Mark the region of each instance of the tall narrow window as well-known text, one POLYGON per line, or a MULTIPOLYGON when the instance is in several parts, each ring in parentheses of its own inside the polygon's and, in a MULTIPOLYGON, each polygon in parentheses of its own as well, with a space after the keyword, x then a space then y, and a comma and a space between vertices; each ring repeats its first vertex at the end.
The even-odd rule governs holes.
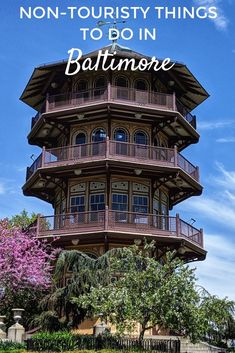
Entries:
POLYGON ((92 154, 95 155, 103 155, 105 151, 105 145, 101 142, 105 141, 106 137, 106 133, 104 129, 102 128, 98 128, 94 130, 92 134, 92 140, 93 144, 92 149, 92 154))
POLYGON ((134 145, 135 155, 136 157, 146 159, 146 158, 148 159, 149 158, 149 154, 148 154, 150 151, 148 147, 147 146, 148 142, 148 138, 146 133, 143 131, 137 131, 134 135, 134 142, 136 145, 135 147, 134 145))
POLYGON ((70 219, 70 224, 78 223, 84 223, 85 219, 85 213, 84 215, 85 209, 85 195, 80 195, 76 196, 72 196, 70 199, 70 212, 75 214, 73 215, 71 215, 69 219, 70 219))
POLYGON ((134 89, 135 87, 134 98, 135 96, 135 101, 141 104, 145 104, 150 103, 149 98, 148 90, 148 86, 146 81, 142 79, 137 79, 135 82, 134 89))
POLYGON ((153 204, 153 212, 156 216, 155 223, 155 225, 157 228, 165 230, 168 229, 169 225, 168 210, 169 210, 168 201, 168 195, 164 192, 160 190, 156 190, 154 195, 153 204))
POLYGON ((117 76, 115 80, 116 92, 117 98, 120 99, 128 100, 129 96, 129 84, 128 79, 124 76, 117 76))
POLYGON ((112 210, 116 212, 112 213, 114 214, 114 218, 116 222, 120 223, 127 222, 128 216, 128 212, 127 214, 128 208, 128 194, 114 193, 112 195, 112 210))
POLYGON ((90 222, 95 222, 104 221, 104 214, 103 212, 105 208, 105 195, 103 194, 91 194, 90 197, 90 211, 92 211, 89 218, 90 220, 90 222))
POLYGON ((114 138, 116 142, 115 147, 116 145, 116 154, 121 155, 127 155, 127 149, 128 147, 126 143, 128 139, 126 131, 123 129, 116 129, 114 133, 114 138))
POLYGON ((107 86, 107 81, 105 77, 104 76, 100 76, 102 77, 99 77, 95 80, 94 85, 94 98, 98 99, 102 97, 103 97, 104 94, 106 90, 107 86))
POLYGON ((89 98, 88 83, 88 81, 81 79, 75 84, 74 89, 76 93, 76 97, 77 103, 81 103, 89 98))
POLYGON ((148 218, 147 214, 146 217, 144 214, 148 213, 148 198, 147 196, 139 195, 134 195, 132 199, 132 203, 133 219, 133 223, 147 224, 148 222, 148 218))
POLYGON ((77 134, 75 138, 75 145, 77 146, 73 146, 73 158, 78 159, 82 157, 84 157, 88 154, 87 153, 86 136, 85 133, 81 132, 77 134))

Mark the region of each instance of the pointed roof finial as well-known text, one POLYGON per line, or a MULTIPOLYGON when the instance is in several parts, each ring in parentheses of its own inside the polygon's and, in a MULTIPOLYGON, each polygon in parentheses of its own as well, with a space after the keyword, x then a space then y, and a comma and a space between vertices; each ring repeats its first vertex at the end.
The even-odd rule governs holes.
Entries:
POLYGON ((114 51, 117 44, 116 31, 112 31, 112 29, 116 30, 118 28, 118 24, 125 23, 127 22, 125 20, 119 21, 115 18, 113 22, 109 21, 102 21, 104 20, 98 21, 97 25, 100 27, 102 26, 109 25, 109 28, 111 28, 111 32, 110 30, 112 42, 111 52, 113 52, 114 51))

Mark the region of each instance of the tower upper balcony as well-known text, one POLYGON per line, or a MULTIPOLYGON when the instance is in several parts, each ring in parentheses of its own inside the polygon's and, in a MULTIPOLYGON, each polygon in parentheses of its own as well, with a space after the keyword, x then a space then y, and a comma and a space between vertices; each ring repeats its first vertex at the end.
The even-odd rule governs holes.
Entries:
MULTIPOLYGON (((47 145, 45 131, 51 130, 47 137, 56 140, 65 126, 78 121, 82 115, 89 120, 99 117, 102 118, 107 117, 107 109, 109 112, 109 116, 126 118, 128 112, 128 119, 141 119, 152 123, 153 128, 159 129, 170 138, 176 140, 172 144, 177 144, 180 150, 198 141, 199 136, 196 130, 196 117, 190 112, 207 98, 208 94, 184 64, 175 62, 173 67, 168 71, 154 71, 153 69, 144 71, 134 71, 130 69, 123 71, 102 71, 101 67, 96 71, 81 71, 73 76, 65 76, 67 61, 56 63, 41 66, 35 69, 21 97, 22 101, 38 111, 37 115, 32 120, 32 128, 28 137, 31 144, 35 144, 40 146, 47 145)), ((115 57, 117 61, 123 58, 134 58, 137 62, 144 58, 150 61, 150 58, 130 50, 117 46, 115 57)), ((99 51, 95 51, 86 55, 81 58, 81 63, 88 57, 95 61, 99 51)), ((56 147, 51 140, 47 146, 56 147)), ((102 50, 111 50, 109 46, 102 50)))

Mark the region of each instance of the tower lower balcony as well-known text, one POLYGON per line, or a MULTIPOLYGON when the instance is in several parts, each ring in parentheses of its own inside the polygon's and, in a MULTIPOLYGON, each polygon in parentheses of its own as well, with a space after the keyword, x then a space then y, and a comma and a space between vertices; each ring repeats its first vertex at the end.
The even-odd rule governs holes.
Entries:
POLYGON ((156 241, 156 244, 159 249, 180 249, 179 254, 184 258, 200 259, 204 258, 206 253, 203 246, 203 230, 194 227, 181 219, 177 213, 176 217, 164 215, 119 211, 110 210, 107 206, 104 211, 95 211, 76 213, 69 213, 44 217, 38 216, 36 227, 36 233, 38 238, 44 238, 50 240, 55 239, 61 244, 65 246, 70 244, 72 240, 76 239, 79 244, 89 244, 102 242, 126 245, 130 244, 137 239, 142 240, 145 238, 156 241))

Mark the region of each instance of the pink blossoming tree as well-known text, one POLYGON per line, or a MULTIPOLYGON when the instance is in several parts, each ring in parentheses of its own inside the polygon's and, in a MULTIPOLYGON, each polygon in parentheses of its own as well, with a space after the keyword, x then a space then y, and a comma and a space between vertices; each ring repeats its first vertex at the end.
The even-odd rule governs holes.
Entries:
MULTIPOLYGON (((50 287, 51 283, 52 263, 56 257, 56 252, 49 246, 35 238, 33 234, 24 232, 18 227, 12 227, 7 219, 0 221, 0 314, 6 314, 10 317, 12 307, 19 307, 24 308, 28 316, 32 316, 38 312, 37 304, 50 287)), ((29 318, 25 317, 25 323, 27 327, 29 318)))

